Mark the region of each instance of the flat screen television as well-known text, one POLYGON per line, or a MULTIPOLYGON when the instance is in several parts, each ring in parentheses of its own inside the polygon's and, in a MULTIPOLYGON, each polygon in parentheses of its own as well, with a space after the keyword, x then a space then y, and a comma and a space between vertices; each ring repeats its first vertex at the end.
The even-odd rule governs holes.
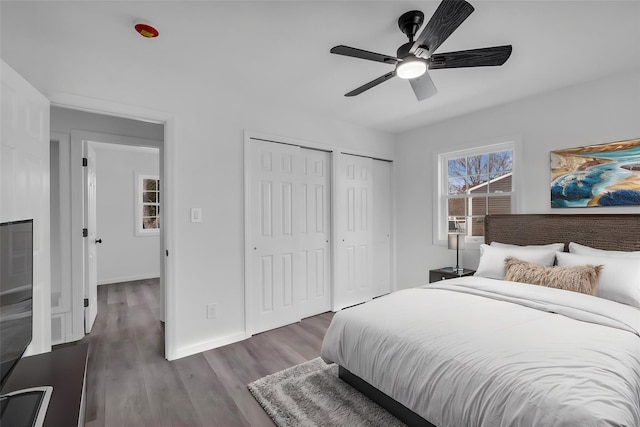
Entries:
POLYGON ((0 223, 0 391, 5 384, 9 376, 31 342, 32 338, 33 310, 33 220, 19 221, 0 223))

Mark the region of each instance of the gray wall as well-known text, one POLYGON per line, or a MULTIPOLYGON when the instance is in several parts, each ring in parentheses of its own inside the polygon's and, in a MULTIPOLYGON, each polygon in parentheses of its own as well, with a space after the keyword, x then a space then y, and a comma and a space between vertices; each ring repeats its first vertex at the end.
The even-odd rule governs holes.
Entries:
MULTIPOLYGON (((639 206, 598 208, 551 209, 550 204, 550 151, 555 150, 639 138, 640 131, 640 73, 634 72, 609 77, 528 98, 523 100, 460 117, 399 135, 395 144, 396 196, 396 234, 397 284, 399 289, 428 283, 428 270, 455 264, 455 252, 433 243, 433 204, 438 202, 434 188, 435 175, 433 158, 440 152, 448 152, 485 145, 490 142, 514 139, 522 141, 521 167, 513 173, 520 184, 516 184, 520 192, 518 196, 519 213, 639 213, 639 206)), ((479 257, 478 248, 466 248, 461 264, 468 268, 476 268, 479 257)))

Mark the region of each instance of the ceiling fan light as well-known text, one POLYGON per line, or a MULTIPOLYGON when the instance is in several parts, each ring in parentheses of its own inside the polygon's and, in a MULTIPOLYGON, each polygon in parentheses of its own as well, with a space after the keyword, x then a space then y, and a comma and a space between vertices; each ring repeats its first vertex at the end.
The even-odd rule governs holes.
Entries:
POLYGON ((405 79, 411 79, 416 78, 422 76, 426 71, 427 67, 426 62, 415 59, 411 59, 409 60, 405 60, 401 62, 397 65, 396 71, 396 75, 400 78, 405 79))

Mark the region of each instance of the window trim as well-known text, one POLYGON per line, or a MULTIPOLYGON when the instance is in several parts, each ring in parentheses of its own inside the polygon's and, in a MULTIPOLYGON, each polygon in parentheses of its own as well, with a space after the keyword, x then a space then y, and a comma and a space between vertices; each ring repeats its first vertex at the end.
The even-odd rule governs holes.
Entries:
MULTIPOLYGON (((447 246, 448 217, 444 195, 448 194, 447 165, 449 159, 483 154, 491 152, 513 150, 512 165, 512 181, 513 189, 511 195, 511 211, 518 214, 521 210, 521 182, 523 181, 519 175, 522 173, 521 168, 522 143, 520 137, 516 136, 475 143, 469 148, 460 148, 456 150, 440 150, 434 153, 433 160, 433 204, 432 229, 433 245, 447 246)), ((480 244, 484 243, 484 236, 465 236, 465 244, 467 249, 478 248, 480 244)))
MULTIPOLYGON (((160 236, 160 228, 152 229, 144 229, 142 226, 142 221, 143 217, 142 213, 143 209, 143 200, 142 196, 143 190, 143 180, 146 179, 160 180, 159 174, 147 173, 141 173, 139 171, 136 175, 136 189, 135 196, 136 200, 135 207, 136 210, 135 215, 135 236, 160 236)), ((160 203, 157 203, 158 207, 160 207, 160 203)))

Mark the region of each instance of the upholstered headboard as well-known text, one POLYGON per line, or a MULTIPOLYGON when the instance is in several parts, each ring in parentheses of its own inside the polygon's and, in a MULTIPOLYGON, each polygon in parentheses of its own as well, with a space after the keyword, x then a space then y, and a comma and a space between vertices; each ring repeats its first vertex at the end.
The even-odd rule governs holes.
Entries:
POLYGON ((640 214, 513 214, 511 215, 489 215, 485 217, 485 241, 488 245, 491 241, 521 245, 534 245, 564 242, 566 251, 568 242, 574 242, 596 248, 608 250, 635 251, 640 251, 640 214))

